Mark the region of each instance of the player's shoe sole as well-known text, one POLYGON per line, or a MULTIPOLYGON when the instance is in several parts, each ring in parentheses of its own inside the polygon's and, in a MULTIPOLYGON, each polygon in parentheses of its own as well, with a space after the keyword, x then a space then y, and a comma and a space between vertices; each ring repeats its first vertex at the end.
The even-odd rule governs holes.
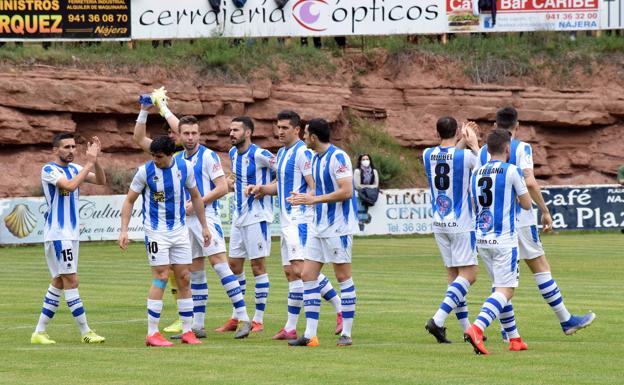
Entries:
POLYGON ((167 333, 181 333, 182 331, 182 322, 181 318, 179 318, 170 325, 164 328, 163 331, 167 333))
POLYGON ((234 319, 229 319, 224 325, 218 328, 214 329, 215 332, 223 333, 224 332, 233 332, 237 330, 238 324, 238 320, 234 319))
POLYGON ((289 332, 287 332, 283 327, 279 332, 272 337, 273 340, 296 340, 298 337, 295 329, 289 332))
POLYGON ((343 319, 342 312, 336 314, 336 325, 335 332, 334 330, 335 335, 339 335, 342 333, 343 327, 343 319))
POLYGON ((256 332, 261 332, 264 330, 263 323, 255 322, 257 321, 252 321, 252 327, 251 331, 255 333, 256 332))
POLYGON ((429 319, 425 326, 425 328, 429 333, 435 337, 438 343, 450 344, 452 342, 446 338, 446 329, 445 327, 441 327, 436 325, 433 319, 429 319))
POLYGON ((31 344, 48 345, 56 344, 55 340, 50 339, 49 335, 45 332, 36 332, 31 335, 31 341, 30 339, 31 344))
POLYGON ((183 344, 196 345, 202 344, 202 342, 197 338, 193 332, 194 331, 189 331, 185 333, 184 333, 181 338, 183 344))
POLYGON ((566 322, 561 323, 562 331, 567 335, 573 335, 578 331, 591 325, 594 320, 595 320, 596 316, 594 312, 590 312, 582 316, 572 315, 570 319, 566 322))
POLYGON ((98 335, 92 330, 91 330, 81 338, 82 343, 91 344, 95 344, 102 343, 106 341, 105 337, 98 335))
POLYGON ((526 350, 528 349, 528 345, 522 340, 523 339, 519 337, 517 338, 511 338, 509 341, 509 350, 512 351, 521 351, 526 350))
POLYGON ((317 336, 315 336, 309 339, 303 336, 295 340, 292 340, 288 341, 288 345, 291 346, 299 346, 316 347, 320 345, 317 336))
MULTIPOLYGON (((200 329, 192 329, 193 333, 195 334, 196 338, 201 339, 207 338, 207 334, 204 328, 200 329)), ((178 340, 182 339, 183 334, 181 332, 180 334, 172 335, 170 338, 174 340, 178 340)))
POLYGON ((338 340, 337 342, 337 346, 351 346, 353 343, 352 338, 349 336, 341 335, 338 340))
POLYGON ((169 347, 173 346, 173 343, 172 343, 166 339, 158 332, 157 332, 152 335, 146 337, 145 344, 146 346, 163 347, 169 347))
POLYGON ((236 339, 240 339, 248 337, 251 332, 252 326, 251 322, 247 321, 240 321, 240 326, 234 337, 236 339))
POLYGON ((476 354, 488 355, 489 353, 485 347, 483 340, 483 333, 476 325, 472 325, 464 331, 464 336, 473 347, 476 354))

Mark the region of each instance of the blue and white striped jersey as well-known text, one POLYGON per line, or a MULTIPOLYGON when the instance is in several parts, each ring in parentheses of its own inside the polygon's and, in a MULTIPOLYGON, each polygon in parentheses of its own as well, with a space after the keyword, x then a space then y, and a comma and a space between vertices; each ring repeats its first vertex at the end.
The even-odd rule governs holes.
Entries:
POLYGON ((83 168, 79 165, 72 163, 65 167, 53 162, 45 164, 42 168, 41 177, 42 186, 48 208, 45 214, 44 235, 44 241, 67 240, 79 240, 79 199, 80 189, 70 192, 60 188, 56 185, 59 179, 64 178, 69 180, 76 176, 83 168))
POLYGON ((471 181, 471 196, 476 209, 476 226, 477 246, 484 248, 516 247, 518 242, 516 227, 516 215, 518 203, 516 198, 528 192, 521 169, 514 165, 499 161, 490 161, 474 171, 471 181))
POLYGON ((279 150, 277 156, 277 185, 278 189, 277 193, 280 209, 280 223, 282 228, 294 225, 306 223, 312 223, 314 212, 312 207, 304 205, 293 207, 287 200, 290 196, 292 192, 307 193, 312 192, 304 177, 312 174, 312 169, 311 164, 313 155, 312 151, 308 149, 303 141, 300 140, 290 147, 284 147, 279 150))
POLYGON ((433 231, 437 233, 453 233, 474 231, 474 219, 470 196, 470 177, 476 163, 476 157, 471 151, 452 147, 444 147, 438 146, 425 149, 423 156, 426 174, 431 190, 431 200, 433 216, 433 231))
POLYGON ((254 199, 254 195, 246 196, 244 190, 248 185, 269 184, 273 181, 272 171, 274 171, 276 158, 272 153, 259 147, 252 143, 244 153, 239 153, 235 146, 228 152, 231 160, 232 170, 235 176, 234 195, 234 204, 235 202, 233 224, 239 226, 245 226, 256 223, 265 221, 271 223, 273 220, 273 200, 271 196, 266 196, 260 199, 254 199))
MULTIPOLYGON (((518 167, 522 170, 528 169, 533 170, 534 165, 532 155, 532 148, 528 143, 512 138, 510 146, 510 156, 508 162, 518 167)), ((537 225, 537 219, 532 210, 526 210, 518 206, 517 209, 517 213, 518 227, 525 227, 537 225)), ((487 144, 480 149, 478 156, 478 160, 477 167, 480 167, 488 162, 490 158, 490 155, 487 150, 487 144)))
MULTIPOLYGON (((225 176, 224 174, 219 156, 213 151, 202 145, 199 145, 199 149, 190 157, 186 157, 186 152, 182 151, 174 156, 178 162, 185 160, 191 163, 193 170, 195 179, 199 192, 202 197, 216 187, 213 181, 219 177, 225 176)), ((205 205, 205 216, 210 219, 212 223, 220 224, 220 214, 218 201, 214 201, 209 205, 205 205)), ((187 203, 190 199, 190 194, 186 190, 185 197, 187 203)))
POLYGON ((160 169, 151 160, 140 167, 134 177, 130 187, 133 191, 142 195, 143 201, 142 209, 143 223, 145 229, 157 232, 164 232, 177 229, 185 224, 185 195, 188 189, 195 187, 196 183, 192 166, 189 162, 173 158, 170 168, 160 169))
MULTIPOLYGON (((315 235, 320 238, 329 238, 354 234, 358 231, 357 210, 357 199, 354 187, 353 187, 353 194, 351 199, 340 202, 315 204, 315 217, 314 225, 315 235)), ((315 196, 329 194, 335 191, 339 188, 337 180, 344 178, 352 177, 353 173, 350 158, 344 151, 333 145, 330 145, 326 152, 320 155, 315 154, 312 160, 312 173, 315 183, 315 196)))

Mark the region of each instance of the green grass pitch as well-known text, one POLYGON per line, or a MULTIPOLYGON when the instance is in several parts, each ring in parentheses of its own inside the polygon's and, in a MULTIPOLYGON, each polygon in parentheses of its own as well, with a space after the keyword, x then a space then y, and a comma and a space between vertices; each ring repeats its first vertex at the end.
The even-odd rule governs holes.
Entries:
MULTIPOLYGON (((289 348, 284 341, 272 341, 271 337, 285 322, 287 285, 281 271, 278 244, 274 241, 268 265, 271 287, 265 320, 265 331, 240 341, 234 340, 231 334, 210 333, 202 346, 175 346, 169 349, 148 348, 143 345, 146 328, 146 295, 151 279, 142 244, 134 242, 127 252, 121 252, 114 243, 82 243, 80 257, 80 291, 91 327, 107 338, 106 344, 90 346, 79 343, 78 331, 63 301, 48 330, 56 346, 32 346, 29 342, 49 279, 42 246, 0 248, 2 267, 0 283, 0 383, 23 384, 139 384, 382 384, 622 384, 624 370, 624 289, 621 280, 624 275, 624 235, 617 233, 600 234, 567 234, 543 237, 545 248, 568 309, 576 313, 592 310, 598 314, 593 325, 573 336, 563 335, 556 318, 540 296, 526 264, 521 266, 520 286, 514 299, 519 330, 530 347, 526 352, 509 352, 501 341, 497 322, 487 331, 490 356, 476 356, 468 344, 461 342, 462 331, 453 315, 447 320, 448 336, 455 342, 451 345, 439 345, 424 329, 425 321, 432 316, 443 297, 446 285, 445 273, 433 237, 355 239, 354 245, 354 276, 358 299, 354 329, 354 346, 345 349, 335 346, 334 317, 329 304, 323 302, 319 330, 320 348, 289 348)), ((210 331, 224 322, 230 314, 229 302, 213 271, 208 271, 210 293, 206 326, 210 331)), ((481 269, 478 282, 469 293, 470 320, 474 319, 489 291, 487 274, 481 269)), ((160 327, 175 319, 176 312, 171 296, 167 295, 160 327)), ((253 315, 253 279, 247 265, 248 293, 246 297, 249 311, 253 315)), ((302 314, 298 330, 303 331, 306 319, 302 314)), ((324 271, 338 287, 330 269, 324 271)))

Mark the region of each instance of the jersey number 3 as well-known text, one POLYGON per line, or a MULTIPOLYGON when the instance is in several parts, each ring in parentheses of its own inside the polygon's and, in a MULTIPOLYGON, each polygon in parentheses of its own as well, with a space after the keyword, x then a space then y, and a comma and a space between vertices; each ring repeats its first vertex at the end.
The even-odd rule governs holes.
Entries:
POLYGON ((478 185, 481 189, 480 193, 478 197, 479 203, 482 207, 487 207, 491 206, 492 202, 492 193, 491 189, 493 185, 492 177, 484 177, 478 180, 478 185))

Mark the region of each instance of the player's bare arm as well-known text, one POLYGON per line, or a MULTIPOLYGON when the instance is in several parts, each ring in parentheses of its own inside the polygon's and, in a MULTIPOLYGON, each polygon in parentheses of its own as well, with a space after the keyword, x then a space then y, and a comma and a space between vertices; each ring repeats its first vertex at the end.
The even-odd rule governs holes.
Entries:
POLYGON ((288 200, 292 205, 310 205, 320 203, 328 203, 341 202, 352 198, 353 192, 353 179, 350 177, 341 178, 337 180, 339 188, 335 191, 329 194, 315 196, 307 193, 299 193, 293 192, 291 196, 288 200))
POLYGON ((101 165, 99 159, 99 155, 101 152, 101 147, 102 149, 101 143, 98 137, 94 136, 92 139, 92 143, 95 143, 98 147, 99 151, 94 166, 94 172, 89 172, 89 173, 86 179, 86 182, 99 185, 106 185, 106 177, 104 169, 101 165))
POLYGON ((152 142, 152 139, 148 138, 146 134, 146 120, 152 105, 147 105, 141 104, 141 110, 138 118, 136 122, 133 134, 133 139, 134 143, 138 145, 144 151, 149 153, 149 148, 152 142))
POLYGON ((128 229, 129 223, 131 216, 132 210, 135 202, 140 194, 130 189, 122 206, 121 215, 121 227, 118 242, 119 245, 122 250, 126 250, 129 242, 128 235, 128 229))
POLYGON ((552 230, 552 218, 548 208, 543 198, 540 187, 534 176, 533 169, 524 169, 523 173, 529 193, 533 201, 535 202, 542 213, 541 221, 543 227, 543 231, 548 232, 552 230))
POLYGON ((197 217, 200 222, 202 226, 202 233, 204 240, 204 247, 208 247, 211 242, 211 235, 206 221, 204 207, 204 203, 197 187, 196 186, 188 190, 190 195, 194 211, 197 215, 197 217))
POLYGON ((275 181, 266 185, 248 185, 245 189, 246 196, 253 195, 255 199, 262 199, 265 195, 270 195, 274 196, 277 195, 277 182, 275 181))
POLYGON ((73 192, 81 185, 86 181, 92 168, 95 166, 100 149, 97 143, 88 142, 87 147, 86 156, 87 160, 83 168, 76 176, 71 179, 68 179, 64 177, 59 179, 57 183, 57 186, 69 192, 73 192))
MULTIPOLYGON (((213 180, 214 185, 215 183, 215 188, 204 195, 202 198, 205 206, 211 204, 227 194, 228 192, 228 184, 226 179, 223 175, 213 180)), ((194 212, 193 206, 191 201, 188 201, 185 206, 186 214, 189 215, 193 214, 194 212)))
POLYGON ((525 193, 525 194, 518 196, 518 201, 520 205, 523 209, 527 210, 531 209, 532 205, 532 201, 530 193, 525 193))

